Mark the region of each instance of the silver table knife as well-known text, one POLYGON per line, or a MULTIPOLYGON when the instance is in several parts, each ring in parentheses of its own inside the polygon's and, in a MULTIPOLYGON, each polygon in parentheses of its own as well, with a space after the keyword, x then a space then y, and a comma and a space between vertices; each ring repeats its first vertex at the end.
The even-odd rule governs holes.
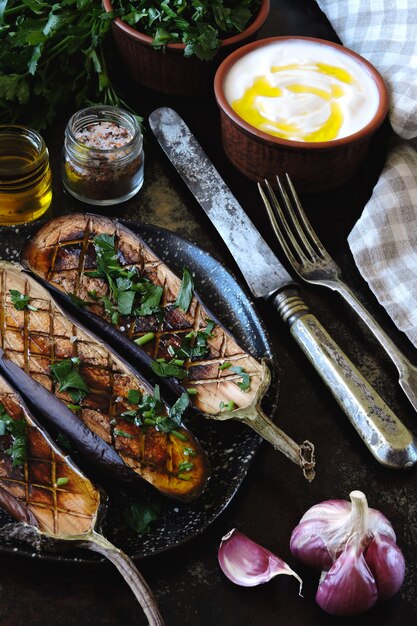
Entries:
POLYGON ((354 426, 362 439, 375 458, 382 464, 391 468, 409 468, 417 462, 417 440, 380 397, 324 329, 300 297, 297 285, 266 243, 225 183, 181 117, 172 109, 164 107, 153 111, 149 118, 150 126, 162 148, 225 242, 239 267, 253 295, 271 302, 290 329, 291 334, 306 355, 354 426))

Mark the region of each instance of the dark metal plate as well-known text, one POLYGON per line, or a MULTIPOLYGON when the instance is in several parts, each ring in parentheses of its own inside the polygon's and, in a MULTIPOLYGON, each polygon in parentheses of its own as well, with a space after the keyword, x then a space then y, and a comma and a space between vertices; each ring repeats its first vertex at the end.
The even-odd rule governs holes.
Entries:
MULTIPOLYGON (((158 518, 152 525, 150 532, 142 538, 124 526, 121 513, 135 498, 135 493, 105 486, 109 497, 108 513, 104 521, 102 531, 107 538, 129 555, 138 559, 163 552, 179 545, 204 531, 218 516, 234 496, 246 475, 253 457, 260 443, 260 438, 248 428, 238 423, 229 422, 225 423, 206 420, 200 416, 195 416, 189 420, 190 429, 197 437, 208 454, 212 467, 212 475, 204 494, 194 503, 184 504, 154 495, 162 510, 158 518)), ((181 275, 184 264, 195 273, 195 285, 207 308, 215 314, 234 335, 242 346, 257 358, 266 356, 272 359, 271 346, 263 324, 247 295, 227 269, 209 254, 194 244, 167 230, 144 224, 123 222, 130 228, 140 235, 149 245, 177 274, 181 275)), ((86 562, 98 561, 84 552, 76 551, 62 553, 37 552, 26 546, 0 543, 0 551, 17 553, 39 558, 86 562)), ((278 393, 276 375, 265 402, 265 408, 271 417, 275 411, 278 393)), ((12 520, 0 510, 0 526, 12 520)), ((37 230, 38 226, 24 230, 29 233, 37 230)), ((16 253, 11 252, 12 260, 16 260, 16 253)))

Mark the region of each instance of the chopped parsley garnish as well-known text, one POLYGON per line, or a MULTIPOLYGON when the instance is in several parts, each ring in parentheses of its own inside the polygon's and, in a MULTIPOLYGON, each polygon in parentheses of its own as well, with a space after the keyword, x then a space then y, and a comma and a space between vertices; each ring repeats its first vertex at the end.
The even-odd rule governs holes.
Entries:
POLYGON ((77 356, 54 363, 50 367, 51 371, 53 375, 60 384, 59 391, 68 391, 69 394, 74 403, 78 405, 82 400, 89 392, 90 390, 87 384, 82 377, 79 371, 80 360, 77 356))
POLYGON ((185 57, 196 55, 199 59, 207 61, 213 58, 221 44, 221 40, 244 30, 259 8, 259 0, 235 0, 227 2, 223 0, 164 0, 160 2, 150 2, 146 0, 140 0, 133 2, 126 0, 119 0, 112 2, 116 17, 120 17, 134 28, 152 37, 152 46, 159 48, 163 47, 168 43, 185 43, 185 57))
POLYGON ((68 484, 69 480, 68 477, 59 477, 56 482, 56 486, 61 487, 59 486, 63 486, 67 484, 68 484))
MULTIPOLYGON (((96 270, 84 272, 87 277, 102 278, 107 282, 109 289, 109 294, 100 298, 94 291, 88 293, 93 300, 102 304, 112 323, 116 325, 119 321, 120 315, 127 316, 131 315, 140 316, 147 316, 161 313, 160 303, 163 293, 163 287, 154 284, 148 279, 140 275, 136 267, 123 267, 119 262, 115 245, 115 235, 100 234, 95 237, 93 243, 96 254, 96 270)), ((78 300, 83 306, 87 303, 72 294, 72 300, 78 300)))
POLYGON ((187 447, 183 449, 183 454, 186 456, 195 456, 198 454, 191 448, 187 447))
POLYGON ((175 302, 175 306, 181 308, 185 312, 187 312, 191 303, 193 296, 194 287, 193 278, 190 272, 187 267, 183 267, 183 274, 180 291, 175 302))
POLYGON ((233 372, 240 375, 242 377, 242 381, 236 384, 244 391, 248 391, 250 388, 250 375, 245 371, 243 367, 239 366, 234 366, 229 368, 229 371, 233 372))
POLYGON ((220 402, 219 405, 220 410, 232 411, 235 407, 235 404, 233 400, 232 400, 228 402, 227 403, 223 401, 220 402))
POLYGON ((22 467, 27 458, 27 426, 26 421, 22 419, 14 420, 7 412, 3 404, 0 404, 0 436, 11 435, 12 439, 11 447, 6 450, 6 453, 12 457, 13 467, 22 467))
POLYGON ((78 404, 68 403, 67 402, 67 407, 70 409, 74 411, 78 411, 78 410, 82 409, 82 406, 78 404))
POLYGON ((30 304, 30 297, 21 293, 19 290, 11 289, 9 291, 11 297, 11 301, 13 305, 16 310, 22 310, 27 309, 31 311, 37 311, 38 308, 30 304))
POLYGON ((208 355, 209 353, 208 339, 212 334, 215 324, 212 320, 206 319, 207 326, 204 330, 192 331, 186 334, 182 340, 181 345, 177 348, 172 348, 176 357, 183 357, 191 359, 196 358, 202 358, 208 355))
POLYGON ((123 430, 116 428, 113 431, 114 435, 117 436, 126 438, 130 439, 134 439, 134 435, 123 430))
POLYGON ((139 404, 142 396, 142 394, 137 390, 130 389, 128 393, 128 401, 133 404, 139 404))
POLYGON ((188 461, 184 461, 178 465, 178 468, 179 472, 187 471, 191 471, 194 467, 194 465, 192 462, 188 461))
POLYGON ((150 524, 157 519, 160 513, 160 506, 156 503, 135 502, 127 509, 122 514, 122 516, 124 521, 128 527, 136 532, 140 535, 144 535, 148 533, 150 529, 150 524))
POLYGON ((142 394, 136 390, 129 390, 128 397, 128 401, 137 408, 122 413, 121 417, 132 421, 138 426, 153 426, 158 430, 165 433, 171 433, 178 438, 185 441, 187 439, 185 435, 177 430, 181 425, 182 417, 184 412, 189 405, 190 401, 187 393, 183 393, 181 396, 170 409, 168 415, 161 415, 163 407, 160 397, 159 385, 154 387, 154 395, 146 394, 142 394))
POLYGON ((170 360, 172 361, 167 362, 164 360, 152 361, 151 366, 152 370, 160 377, 172 377, 177 378, 181 381, 187 375, 187 371, 181 366, 179 366, 174 363, 175 359, 170 360))
MULTIPOLYGON (((238 374, 242 377, 242 382, 235 383, 244 391, 248 391, 250 388, 250 375, 245 371, 243 367, 239 366, 232 366, 232 362, 225 362, 221 365, 219 365, 219 370, 223 370, 227 369, 231 372, 238 374)), ((222 401, 220 408, 224 408, 226 406, 222 401)))
POLYGON ((187 370, 183 367, 184 363, 184 359, 203 358, 209 354, 208 340, 212 335, 215 324, 212 320, 206 319, 207 325, 204 330, 192 331, 184 335, 179 347, 169 346, 168 351, 173 358, 167 362, 166 359, 159 359, 152 361, 151 366, 154 372, 161 377, 174 377, 180 380, 184 379, 187 375, 187 370))

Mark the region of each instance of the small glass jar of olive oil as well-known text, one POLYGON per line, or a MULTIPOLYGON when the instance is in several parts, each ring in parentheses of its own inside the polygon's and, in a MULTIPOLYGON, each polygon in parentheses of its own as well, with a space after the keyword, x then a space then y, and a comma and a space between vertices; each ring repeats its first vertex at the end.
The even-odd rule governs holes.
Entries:
POLYGON ((43 215, 50 205, 52 198, 51 171, 49 161, 49 154, 43 138, 34 130, 19 125, 0 125, 0 225, 15 225, 33 221, 43 215))

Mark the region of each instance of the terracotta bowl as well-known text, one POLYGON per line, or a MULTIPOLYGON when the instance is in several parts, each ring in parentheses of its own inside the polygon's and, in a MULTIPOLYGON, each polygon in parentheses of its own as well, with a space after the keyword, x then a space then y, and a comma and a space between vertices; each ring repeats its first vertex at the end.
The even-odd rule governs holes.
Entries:
MULTIPOLYGON (((268 17, 270 6, 270 0, 261 0, 261 4, 258 14, 248 27, 240 33, 221 41, 221 48, 212 61, 202 61, 194 57, 188 58, 184 56, 185 45, 178 43, 166 45, 164 51, 155 49, 152 45, 152 38, 130 26, 117 17, 112 23, 112 34, 119 53, 131 77, 138 83, 157 92, 173 95, 198 95, 212 92, 213 79, 217 68, 223 59, 231 52, 243 44, 253 40, 256 34, 268 17)), ((113 9, 111 0, 102 0, 105 11, 110 13, 113 9)))
POLYGON ((354 52, 340 45, 315 38, 303 37, 273 37, 245 45, 229 55, 222 63, 216 72, 214 84, 215 95, 220 111, 222 140, 224 149, 231 162, 247 177, 258 182, 268 179, 274 181, 276 175, 288 173, 299 190, 307 192, 317 192, 335 188, 348 181, 363 161, 368 149, 370 138, 383 122, 387 115, 389 103, 387 88, 380 74, 371 64, 354 52), (246 54, 269 44, 287 40, 299 40, 319 43, 334 48, 355 59, 375 82, 379 96, 379 102, 376 112, 370 122, 358 131, 348 136, 330 141, 311 142, 283 139, 259 130, 242 119, 233 109, 227 101, 224 92, 224 85, 228 74, 234 64, 246 54))

